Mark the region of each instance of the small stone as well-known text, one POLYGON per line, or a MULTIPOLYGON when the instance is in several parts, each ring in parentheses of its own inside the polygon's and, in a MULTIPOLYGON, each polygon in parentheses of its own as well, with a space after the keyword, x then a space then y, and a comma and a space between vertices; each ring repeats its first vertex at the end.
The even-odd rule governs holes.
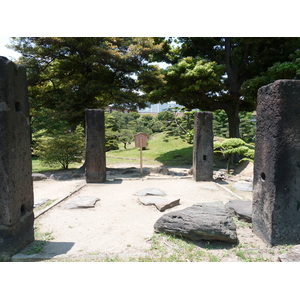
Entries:
POLYGON ((50 200, 51 199, 45 198, 40 199, 34 200, 34 208, 41 206, 50 200))
POLYGON ((66 180, 71 180, 72 178, 70 174, 51 174, 50 177, 50 179, 55 180, 61 181, 66 180))
POLYGON ((165 196, 166 194, 165 192, 159 189, 155 188, 149 188, 141 190, 136 193, 136 196, 149 196, 147 195, 154 196, 165 196))
POLYGON ((165 210, 173 207, 180 204, 179 203, 180 199, 178 198, 172 199, 168 199, 160 197, 146 196, 148 197, 145 197, 139 198, 139 200, 142 204, 147 205, 154 205, 156 206, 158 210, 162 211, 166 211, 165 210))
POLYGON ((300 262, 300 245, 293 246, 290 250, 285 253, 281 254, 278 258, 279 261, 282 262, 300 262))
POLYGON ((47 176, 43 174, 39 173, 33 173, 32 176, 32 180, 34 181, 38 181, 47 179, 47 176))
POLYGON ((252 222, 252 201, 236 200, 231 200, 225 204, 226 209, 231 212, 235 215, 240 219, 247 222, 252 222))
POLYGON ((73 199, 72 202, 69 203, 63 208, 68 209, 86 208, 93 208, 98 200, 99 202, 100 200, 100 199, 93 196, 78 196, 73 199))
POLYGON ((237 191, 241 191, 252 192, 253 188, 253 184, 251 182, 243 181, 239 181, 237 182, 233 185, 234 189, 239 190, 237 191))

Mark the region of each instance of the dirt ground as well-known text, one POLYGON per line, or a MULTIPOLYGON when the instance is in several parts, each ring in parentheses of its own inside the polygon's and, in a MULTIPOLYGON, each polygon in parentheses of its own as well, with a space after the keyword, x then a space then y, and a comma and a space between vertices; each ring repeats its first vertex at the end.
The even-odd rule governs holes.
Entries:
MULTIPOLYGON (((164 213, 183 209, 196 203, 219 201, 226 202, 237 199, 251 200, 252 192, 233 191, 230 183, 251 178, 253 166, 249 166, 242 169, 239 173, 220 184, 216 182, 195 182, 188 173, 189 168, 174 168, 170 169, 172 175, 165 175, 158 173, 151 173, 146 176, 141 177, 131 172, 123 174, 117 174, 109 175, 107 182, 100 184, 86 184, 84 177, 70 180, 61 180, 48 179, 40 181, 34 181, 34 198, 47 198, 49 205, 43 208, 35 208, 35 229, 42 236, 47 234, 50 238, 37 253, 29 253, 28 249, 32 249, 32 245, 14 256, 14 261, 32 261, 46 259, 57 259, 76 260, 85 257, 85 261, 91 261, 98 257, 112 257, 117 256, 123 259, 145 255, 145 251, 151 247, 151 238, 154 233, 153 225, 164 213), (140 203, 136 192, 146 188, 155 188, 163 190, 168 198, 180 198, 180 204, 161 213, 154 205, 146 206, 140 203), (93 208, 70 209, 66 206, 79 196, 92 196, 100 199, 93 208)), ((249 226, 243 226, 237 230, 240 242, 251 247, 268 250, 261 240, 254 236, 249 226)), ((238 261, 237 257, 229 256, 222 261, 238 261)), ((115 165, 114 168, 129 168, 125 165, 115 165)), ((273 257, 268 257, 273 261, 277 261, 276 252, 273 257)))

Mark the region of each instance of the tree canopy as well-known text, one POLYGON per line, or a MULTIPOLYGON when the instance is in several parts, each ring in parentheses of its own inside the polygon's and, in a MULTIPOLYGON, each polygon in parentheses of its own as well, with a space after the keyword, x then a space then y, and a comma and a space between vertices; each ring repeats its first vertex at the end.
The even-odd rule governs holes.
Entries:
POLYGON ((149 86, 145 80, 144 90, 150 100, 159 98, 163 101, 174 100, 178 103, 190 109, 195 108, 213 111, 220 109, 224 110, 228 116, 230 137, 240 137, 239 128, 239 111, 255 111, 256 103, 256 95, 247 91, 247 85, 257 92, 258 85, 267 82, 266 78, 257 78, 274 65, 286 62, 289 58, 300 46, 300 38, 236 38, 224 37, 218 38, 178 37, 179 46, 168 52, 164 59, 172 65, 165 70, 160 71, 156 70, 151 74, 157 79, 149 86), (256 83, 250 80, 256 77, 256 83))
POLYGON ((74 126, 83 121, 84 109, 89 108, 103 108, 112 103, 116 106, 129 108, 144 107, 143 98, 139 92, 137 83, 134 77, 140 73, 155 68, 147 63, 155 53, 163 52, 164 42, 161 38, 140 37, 136 38, 108 37, 27 37, 25 38, 12 38, 12 48, 23 54, 19 62, 27 67, 28 74, 29 98, 33 114, 39 116, 45 108, 55 113, 51 114, 59 120, 63 119, 74 126))

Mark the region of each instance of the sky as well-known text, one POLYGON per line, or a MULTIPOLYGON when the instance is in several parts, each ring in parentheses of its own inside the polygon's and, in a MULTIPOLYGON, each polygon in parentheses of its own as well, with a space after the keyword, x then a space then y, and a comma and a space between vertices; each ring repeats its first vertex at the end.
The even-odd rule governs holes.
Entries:
POLYGON ((8 59, 13 61, 17 60, 20 55, 19 53, 5 47, 6 44, 10 44, 9 39, 11 38, 7 37, 0 37, 0 56, 4 56, 8 58, 8 59))

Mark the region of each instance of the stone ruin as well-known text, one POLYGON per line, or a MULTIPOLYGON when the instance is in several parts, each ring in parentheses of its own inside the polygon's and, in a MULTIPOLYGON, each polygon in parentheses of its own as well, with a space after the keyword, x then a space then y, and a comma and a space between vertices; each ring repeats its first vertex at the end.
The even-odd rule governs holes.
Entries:
POLYGON ((195 181, 213 181, 213 129, 212 125, 213 115, 211 112, 195 112, 194 119, 194 133, 193 156, 193 177, 195 181))
POLYGON ((300 243, 300 80, 278 80, 271 84, 261 87, 258 91, 256 144, 254 164, 253 193, 253 211, 252 215, 253 223, 253 231, 268 244, 273 245, 279 244, 300 243))
POLYGON ((106 165, 105 142, 105 131, 104 114, 104 110, 98 109, 85 109, 86 133, 86 155, 85 159, 86 177, 86 183, 101 183, 105 182, 106 178, 106 165))
POLYGON ((25 68, 10 61, 4 57, 0 57, 0 179, 0 260, 7 260, 18 251, 34 240, 34 231, 33 224, 34 220, 33 207, 33 191, 30 136, 29 113, 26 72, 25 68))

